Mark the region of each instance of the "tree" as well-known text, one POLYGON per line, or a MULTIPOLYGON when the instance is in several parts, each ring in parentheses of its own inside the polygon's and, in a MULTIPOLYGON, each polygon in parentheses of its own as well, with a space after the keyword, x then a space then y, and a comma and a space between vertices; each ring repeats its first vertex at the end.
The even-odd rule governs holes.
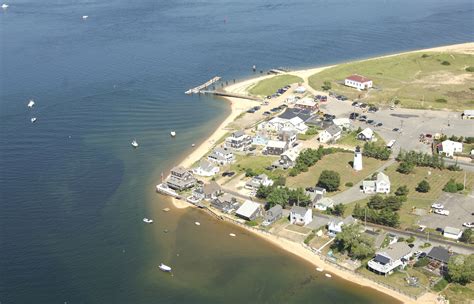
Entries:
POLYGON ((330 81, 324 81, 322 86, 320 87, 325 91, 327 91, 331 89, 332 88, 331 83, 330 81))
POLYGON ((455 180, 454 179, 450 179, 443 188, 442 190, 445 192, 454 193, 458 192, 458 186, 455 180))
POLYGON ((287 205, 289 200, 289 196, 285 188, 274 188, 272 192, 268 195, 267 200, 270 208, 278 204, 282 206, 283 208, 287 205))
POLYGON ((409 192, 409 190, 407 186, 405 185, 398 187, 396 191, 395 190, 395 195, 398 196, 407 196, 409 192))
POLYGON ((474 243, 474 237, 472 229, 468 228, 469 229, 464 230, 460 239, 460 241, 470 244, 468 243, 474 243))
POLYGON ((340 183, 340 176, 337 172, 329 170, 323 170, 320 176, 318 181, 317 186, 320 187, 324 188, 329 192, 337 191, 339 187, 340 183))
POLYGON ((414 169, 415 165, 412 163, 408 161, 401 161, 397 169, 398 172, 404 174, 410 174, 414 169))
POLYGON ((424 180, 423 180, 417 185, 416 190, 417 191, 421 193, 426 193, 430 191, 430 185, 428 181, 424 180))
POLYGON ((289 201, 291 204, 295 204, 299 206, 301 205, 303 206, 307 206, 307 205, 310 201, 310 197, 305 193, 304 189, 300 188, 298 188, 294 190, 289 190, 288 193, 289 197, 289 201))
POLYGON ((274 188, 270 186, 266 186, 260 185, 256 193, 256 197, 263 199, 267 198, 270 193, 271 193, 273 189, 274 188))
POLYGON ((367 204, 367 206, 371 209, 382 209, 386 206, 384 200, 384 199, 381 195, 377 194, 377 195, 372 196, 367 204))
POLYGON ((388 209, 392 211, 397 211, 401 208, 402 204, 402 199, 401 201, 400 197, 394 196, 389 196, 384 199, 384 208, 388 209))
POLYGON ((449 259, 448 266, 448 278, 453 282, 459 283, 464 285, 474 280, 474 255, 472 254, 468 256, 462 255, 457 255, 453 256, 449 259))
POLYGON ((346 206, 341 203, 336 205, 332 208, 329 208, 327 209, 328 213, 337 216, 343 216, 346 206))
POLYGON ((331 247, 341 252, 347 252, 349 256, 353 257, 357 259, 363 259, 370 256, 374 255, 373 241, 371 238, 361 232, 362 228, 359 224, 353 224, 351 225, 344 225, 341 232, 337 234, 334 243, 331 247))

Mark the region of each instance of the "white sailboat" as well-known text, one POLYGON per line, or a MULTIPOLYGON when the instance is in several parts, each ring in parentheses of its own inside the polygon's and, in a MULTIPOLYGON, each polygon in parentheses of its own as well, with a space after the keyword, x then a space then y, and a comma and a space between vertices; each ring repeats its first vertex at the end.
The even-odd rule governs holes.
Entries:
POLYGON ((165 272, 171 272, 172 268, 162 263, 158 266, 159 268, 159 269, 165 272))
POLYGON ((139 146, 136 140, 134 139, 131 143, 131 145, 135 148, 137 148, 139 146))
POLYGON ((37 119, 38 118, 34 117, 30 119, 31 123, 35 123, 37 119))
POLYGON ((84 20, 85 20, 90 16, 87 15, 83 15, 82 18, 84 20))
POLYGON ((29 100, 29 102, 27 106, 30 108, 32 108, 35 104, 34 100, 30 99, 32 100, 29 100))
POLYGON ((176 132, 175 131, 171 131, 170 134, 173 138, 174 137, 176 136, 176 132))
POLYGON ((154 223, 153 222, 153 220, 152 219, 144 218, 143 217, 143 222, 144 222, 148 224, 154 223))
POLYGON ((5 3, 4 4, 3 3, 1 7, 3 8, 1 9, 6 9, 10 6, 9 5, 5 3))

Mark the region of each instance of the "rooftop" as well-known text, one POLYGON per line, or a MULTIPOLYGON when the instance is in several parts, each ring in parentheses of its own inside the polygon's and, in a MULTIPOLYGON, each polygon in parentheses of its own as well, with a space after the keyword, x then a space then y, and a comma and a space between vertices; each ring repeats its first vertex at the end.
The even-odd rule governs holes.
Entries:
POLYGON ((294 205, 291 209, 290 212, 296 214, 300 214, 298 215, 304 216, 306 214, 307 210, 306 208, 299 206, 294 205))
POLYGON ((451 255, 448 250, 443 247, 439 246, 435 247, 433 247, 427 255, 430 258, 440 261, 444 263, 448 263, 449 259, 450 259, 451 255))
POLYGON ((461 233, 462 231, 463 230, 456 228, 452 227, 448 227, 448 226, 444 228, 444 233, 447 233, 457 235, 461 233))
POLYGON ((281 148, 284 149, 286 147, 287 143, 288 142, 282 141, 269 140, 267 144, 267 147, 277 148, 281 148))
POLYGON ((340 127, 334 124, 334 125, 329 126, 326 130, 326 132, 327 132, 332 136, 336 135, 336 134, 341 132, 343 130, 340 127))
POLYGON ((240 207, 236 212, 239 215, 249 218, 262 206, 260 204, 249 200, 246 200, 240 207))
POLYGON ((382 255, 389 258, 393 261, 394 261, 398 260, 407 255, 411 252, 411 249, 406 242, 398 242, 393 244, 386 248, 382 249, 382 250, 377 252, 377 255, 382 255))
POLYGON ((370 81, 370 79, 366 77, 359 75, 355 74, 353 75, 352 75, 346 78, 346 79, 354 81, 361 83, 364 83, 370 81))
POLYGON ((211 181, 209 184, 205 184, 203 187, 203 191, 205 195, 209 195, 220 191, 221 189, 221 188, 215 181, 211 181))

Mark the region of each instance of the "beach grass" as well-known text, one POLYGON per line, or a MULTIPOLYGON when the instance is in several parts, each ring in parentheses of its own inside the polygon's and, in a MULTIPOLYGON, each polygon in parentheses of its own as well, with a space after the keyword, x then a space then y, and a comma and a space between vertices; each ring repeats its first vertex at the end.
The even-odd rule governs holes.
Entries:
POLYGON ((443 293, 451 303, 472 303, 474 300, 474 283, 471 283, 464 286, 459 284, 455 284, 451 283, 443 292, 443 293))
MULTIPOLYGON (((364 157, 363 162, 364 163, 363 170, 357 172, 353 170, 350 164, 353 160, 353 153, 343 153, 341 152, 328 155, 325 156, 307 171, 300 174, 294 177, 287 177, 287 186, 292 187, 315 187, 320 175, 323 170, 332 170, 338 172, 340 175, 340 191, 341 191, 351 188, 344 185, 347 183, 351 183, 355 184, 367 177, 370 174, 383 165, 383 161, 364 157)), ((336 194, 334 192, 328 195, 336 194)))
POLYGON ((260 96, 266 96, 274 94, 277 90, 287 85, 303 82, 303 79, 297 76, 287 74, 285 75, 279 75, 266 79, 260 81, 255 85, 249 89, 249 93, 260 96))
POLYGON ((474 73, 466 71, 465 66, 474 66, 474 55, 470 54, 423 52, 414 53, 342 64, 328 69, 309 77, 309 83, 311 87, 320 91, 324 81, 330 81, 332 85, 332 90, 353 99, 361 98, 369 104, 389 104, 398 98, 401 106, 409 108, 451 109, 456 110, 468 109, 474 107, 474 91, 470 89, 474 80, 474 73), (343 82, 346 77, 353 74, 360 74, 373 80, 374 88, 367 93, 344 86, 343 82))

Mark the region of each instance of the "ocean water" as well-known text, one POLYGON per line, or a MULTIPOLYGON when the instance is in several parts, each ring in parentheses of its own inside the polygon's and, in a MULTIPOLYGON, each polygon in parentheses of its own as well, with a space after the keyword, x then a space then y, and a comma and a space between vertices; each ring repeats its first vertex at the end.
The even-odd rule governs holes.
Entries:
POLYGON ((213 97, 183 95, 184 91, 217 75, 229 80, 252 77, 251 66, 256 63, 258 69, 317 66, 401 51, 473 41, 473 1, 407 0, 244 1, 188 0, 176 1, 10 0, 8 9, 0 12, 0 303, 210 303, 342 303, 389 303, 397 301, 377 292, 335 278, 328 280, 316 273, 311 265, 233 226, 218 222, 198 210, 175 210, 165 213, 160 210, 171 203, 153 192, 159 177, 189 152, 193 143, 199 143, 217 126, 229 110, 225 101, 213 97), (174 267, 174 276, 168 276, 158 271, 157 266, 161 261, 174 267), (146 216, 156 219, 154 225, 143 225, 141 219, 146 216), (141 146, 134 151, 129 144, 135 137, 141 146), (37 102, 32 110, 25 107, 31 97, 37 102), (174 140, 169 137, 170 129, 179 134, 174 140), (239 235, 235 239, 227 237, 231 231, 239 235), (35 124, 30 123, 30 117, 38 117, 35 124), (201 221, 201 227, 194 226, 194 221, 201 221))

